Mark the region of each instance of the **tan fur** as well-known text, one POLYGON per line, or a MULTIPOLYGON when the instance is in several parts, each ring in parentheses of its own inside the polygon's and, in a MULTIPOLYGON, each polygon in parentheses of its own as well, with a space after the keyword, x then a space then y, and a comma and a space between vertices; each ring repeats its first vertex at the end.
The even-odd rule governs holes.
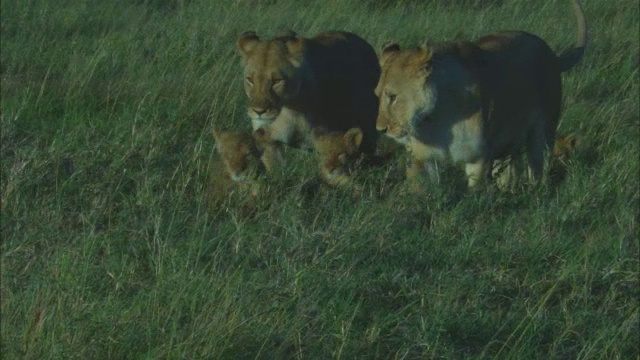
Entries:
POLYGON ((324 180, 331 185, 346 185, 350 183, 350 174, 354 169, 358 160, 360 160, 362 155, 359 149, 363 138, 363 132, 358 128, 353 128, 345 132, 328 132, 316 133, 314 137, 315 145, 320 161, 320 172, 324 180))
POLYGON ((417 178, 427 173, 430 180, 437 181, 437 161, 446 161, 464 164, 469 187, 475 187, 486 179, 494 161, 516 154, 525 147, 531 177, 535 181, 539 180, 543 173, 545 151, 553 146, 561 105, 561 74, 579 62, 586 44, 586 23, 578 2, 574 0, 579 29, 577 50, 558 57, 541 38, 521 31, 511 31, 492 34, 473 42, 461 41, 403 50, 396 44, 384 45, 381 56, 382 73, 376 90, 380 103, 376 128, 407 146, 413 158, 407 170, 409 180, 417 184, 417 178))
POLYGON ((566 135, 568 136, 558 137, 554 145, 553 154, 550 166, 550 176, 552 183, 558 183, 563 181, 567 177, 569 162, 578 149, 579 143, 580 142, 577 136, 573 135, 566 135))
POLYGON ((281 162, 280 151, 277 144, 272 142, 263 129, 255 132, 220 130, 214 128, 213 133, 219 158, 216 163, 220 168, 210 170, 216 173, 213 178, 216 189, 224 194, 239 189, 248 190, 255 196, 258 192, 259 186, 257 180, 260 175, 271 173, 278 168, 281 162))
POLYGON ((244 63, 245 91, 248 98, 248 112, 254 130, 266 128, 272 140, 297 147, 312 149, 317 142, 313 138, 314 130, 345 133, 350 129, 356 127, 360 128, 363 136, 359 151, 374 153, 377 134, 375 124, 378 102, 373 91, 379 76, 380 70, 375 51, 362 39, 354 34, 343 32, 327 32, 310 39, 299 37, 293 32, 267 40, 262 40, 253 32, 246 32, 239 37, 236 44, 244 63))
POLYGON ((553 152, 553 159, 556 159, 558 161, 565 161, 575 153, 577 149, 578 142, 578 138, 574 135, 568 135, 566 136, 558 137, 555 142, 553 152))
POLYGON ((240 183, 254 178, 265 171, 260 159, 262 152, 259 148, 255 139, 250 132, 234 131, 223 131, 214 129, 213 133, 216 143, 216 149, 224 165, 224 170, 227 175, 232 181, 240 183))

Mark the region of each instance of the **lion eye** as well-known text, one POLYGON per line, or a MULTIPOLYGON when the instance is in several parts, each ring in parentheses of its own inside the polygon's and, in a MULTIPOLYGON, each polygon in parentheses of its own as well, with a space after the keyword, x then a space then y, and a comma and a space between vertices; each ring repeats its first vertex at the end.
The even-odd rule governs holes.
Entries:
POLYGON ((248 86, 253 86, 254 84, 253 79, 251 77, 247 77, 246 76, 245 81, 248 86))
POLYGON ((274 86, 278 86, 284 83, 284 79, 280 78, 274 78, 272 81, 274 86))
POLYGON ((387 97, 390 104, 392 104, 396 101, 397 95, 393 94, 387 94, 387 97))

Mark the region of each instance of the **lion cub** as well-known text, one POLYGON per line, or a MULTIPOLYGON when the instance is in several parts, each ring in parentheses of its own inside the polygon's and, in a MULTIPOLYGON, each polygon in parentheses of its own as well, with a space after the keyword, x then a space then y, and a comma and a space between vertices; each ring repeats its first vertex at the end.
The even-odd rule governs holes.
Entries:
POLYGON ((554 145, 550 167, 550 178, 553 183, 558 183, 564 180, 567 175, 568 165, 569 161, 577 151, 579 143, 580 142, 577 136, 573 135, 568 135, 566 136, 558 137, 554 145))
POLYGON ((278 144, 270 141, 264 129, 260 129, 256 132, 221 130, 214 128, 213 133, 219 158, 211 165, 210 174, 212 179, 214 197, 218 198, 231 192, 238 191, 247 192, 254 196, 258 195, 261 187, 258 178, 264 174, 271 173, 280 165, 280 149, 278 144))
POLYGON ((363 139, 363 134, 360 128, 351 128, 350 130, 343 132, 314 131, 314 145, 318 154, 320 166, 320 174, 324 181, 331 185, 347 185, 351 183, 351 175, 357 164, 362 158, 363 153, 359 150, 363 139))
POLYGON ((360 128, 354 127, 345 132, 341 131, 334 132, 321 130, 313 130, 314 143, 319 161, 320 179, 327 185, 348 189, 353 196, 360 196, 366 191, 383 196, 391 186, 389 181, 372 186, 366 180, 367 176, 361 176, 370 170, 385 168, 388 176, 394 159, 397 154, 395 151, 397 147, 392 143, 387 144, 382 141, 376 154, 368 154, 361 151, 363 140, 363 134, 360 128))

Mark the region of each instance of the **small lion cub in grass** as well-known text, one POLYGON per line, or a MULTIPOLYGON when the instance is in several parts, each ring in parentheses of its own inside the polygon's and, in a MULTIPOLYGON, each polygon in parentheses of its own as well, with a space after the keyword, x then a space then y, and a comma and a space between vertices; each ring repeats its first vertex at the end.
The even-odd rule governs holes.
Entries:
POLYGON ((390 152, 379 154, 369 154, 362 151, 361 148, 363 141, 363 133, 360 128, 355 127, 345 131, 327 131, 323 129, 314 129, 313 133, 314 145, 319 161, 320 178, 326 185, 349 189, 357 196, 361 195, 364 190, 363 177, 361 172, 374 168, 381 168, 389 163, 394 154, 390 152))
POLYGON ((550 178, 552 183, 555 184, 562 182, 567 176, 569 161, 577 151, 580 144, 579 136, 573 135, 558 137, 555 142, 550 167, 550 178))
POLYGON ((213 128, 216 150, 219 156, 210 166, 209 173, 211 180, 213 199, 217 201, 235 192, 245 193, 255 197, 263 190, 263 185, 260 179, 263 175, 271 173, 278 167, 281 160, 280 146, 269 139, 264 129, 259 129, 255 132, 223 130, 213 128))
POLYGON ((318 154, 320 167, 320 174, 323 180, 330 185, 342 186, 351 184, 351 175, 362 158, 363 154, 360 150, 360 146, 363 138, 363 133, 360 128, 352 128, 346 132, 314 130, 314 145, 318 154))

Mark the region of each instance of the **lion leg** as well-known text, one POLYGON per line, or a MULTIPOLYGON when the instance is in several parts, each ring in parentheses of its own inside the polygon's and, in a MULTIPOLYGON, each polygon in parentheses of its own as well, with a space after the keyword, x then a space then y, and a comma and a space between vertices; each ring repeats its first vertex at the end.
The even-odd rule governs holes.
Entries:
POLYGON ((521 154, 515 153, 505 158, 494 160, 491 177, 495 182, 499 190, 504 191, 513 190, 520 180, 520 175, 523 171, 523 160, 521 154))
POLYGON ((512 185, 514 181, 513 177, 514 173, 513 171, 513 157, 506 157, 508 158, 494 160, 492 170, 492 179, 494 179, 499 190, 505 191, 509 189, 510 185, 512 185))
POLYGON ((468 181, 468 187, 474 189, 483 184, 488 173, 487 161, 483 160, 479 160, 473 163, 465 163, 465 171, 468 181))
MULTIPOLYGON (((536 126, 533 130, 529 132, 526 145, 527 158, 529 170, 529 179, 534 183, 538 183, 541 179, 543 175, 544 163, 544 157, 547 141, 544 129, 536 126)), ((540 124, 545 124, 544 120, 537 123, 540 124)))
POLYGON ((283 154, 282 144, 277 143, 273 143, 266 147, 260 159, 263 164, 265 169, 267 173, 272 174, 276 169, 284 167, 285 161, 283 154))
POLYGON ((410 190, 414 193, 420 193, 424 191, 421 182, 421 178, 424 166, 424 162, 415 158, 411 158, 407 163, 406 168, 406 178, 409 185, 410 190))
POLYGON ((423 178, 425 178, 429 184, 439 184, 439 173, 436 159, 423 159, 411 158, 407 164, 406 171, 406 175, 410 190, 415 193, 424 193, 423 178))

